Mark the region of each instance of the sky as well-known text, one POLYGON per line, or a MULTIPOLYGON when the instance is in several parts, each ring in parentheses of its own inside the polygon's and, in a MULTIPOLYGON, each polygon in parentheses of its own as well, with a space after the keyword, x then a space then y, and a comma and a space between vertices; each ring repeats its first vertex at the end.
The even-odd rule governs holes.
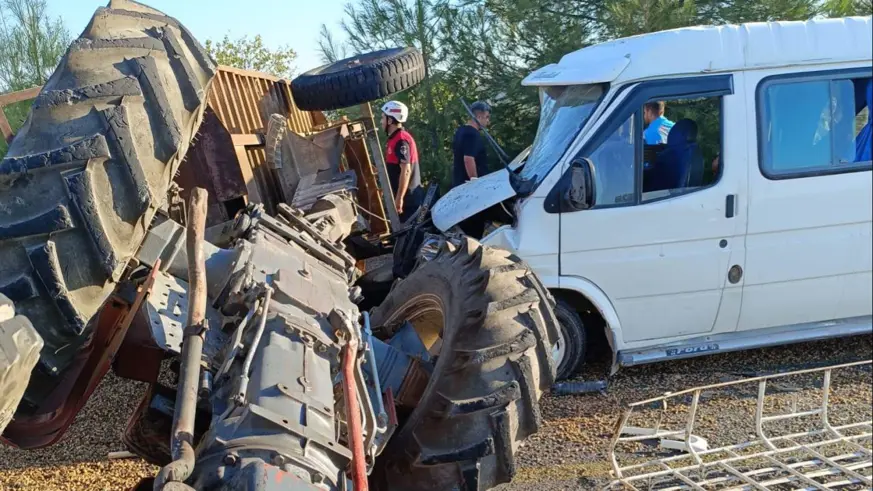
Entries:
MULTIPOLYGON (((348 0, 139 0, 177 19, 188 28, 202 44, 208 39, 221 39, 228 33, 232 39, 246 35, 252 37, 259 33, 267 46, 273 48, 283 45, 288 45, 297 52, 296 73, 301 73, 322 64, 317 44, 321 24, 326 24, 338 40, 344 39, 339 24, 343 17, 343 9, 348 0)), ((97 8, 108 4, 108 0, 46 0, 51 18, 59 17, 63 19, 73 38, 78 37, 97 8)))

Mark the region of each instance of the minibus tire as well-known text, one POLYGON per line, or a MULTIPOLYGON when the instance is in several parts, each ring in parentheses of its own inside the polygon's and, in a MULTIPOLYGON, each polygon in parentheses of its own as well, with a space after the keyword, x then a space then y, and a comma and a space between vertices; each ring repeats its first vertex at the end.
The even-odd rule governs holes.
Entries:
POLYGON ((554 360, 557 367, 557 379, 562 380, 572 377, 584 366, 587 344, 586 329, 578 313, 564 300, 559 298, 556 302, 555 311, 561 333, 561 340, 564 344, 562 358, 554 360))

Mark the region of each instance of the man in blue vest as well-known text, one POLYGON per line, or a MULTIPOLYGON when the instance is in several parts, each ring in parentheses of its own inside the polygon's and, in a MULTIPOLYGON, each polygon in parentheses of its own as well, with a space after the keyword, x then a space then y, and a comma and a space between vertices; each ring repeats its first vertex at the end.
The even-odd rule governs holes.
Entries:
POLYGON ((407 120, 409 112, 407 105, 397 101, 389 101, 382 106, 381 124, 388 137, 385 154, 385 160, 391 189, 394 194, 395 207, 400 217, 401 222, 405 222, 419 208, 422 192, 417 147, 412 135, 402 126, 407 120))

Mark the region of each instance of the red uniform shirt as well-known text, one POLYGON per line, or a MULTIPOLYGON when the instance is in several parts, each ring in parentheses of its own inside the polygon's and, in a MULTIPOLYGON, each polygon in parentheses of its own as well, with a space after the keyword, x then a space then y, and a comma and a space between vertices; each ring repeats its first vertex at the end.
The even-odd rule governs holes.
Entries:
POLYGON ((399 164, 401 159, 400 153, 406 153, 400 149, 402 141, 408 145, 409 156, 402 156, 408 159, 408 163, 417 165, 418 161, 417 146, 411 134, 401 127, 393 133, 389 138, 386 145, 386 164, 399 164))
POLYGON ((411 134, 404 129, 400 128, 390 135, 387 141, 385 159, 390 183, 392 187, 392 192, 396 193, 399 187, 400 167, 400 162, 403 161, 411 164, 411 174, 408 185, 407 192, 407 196, 412 193, 421 186, 421 181, 416 144, 411 134))

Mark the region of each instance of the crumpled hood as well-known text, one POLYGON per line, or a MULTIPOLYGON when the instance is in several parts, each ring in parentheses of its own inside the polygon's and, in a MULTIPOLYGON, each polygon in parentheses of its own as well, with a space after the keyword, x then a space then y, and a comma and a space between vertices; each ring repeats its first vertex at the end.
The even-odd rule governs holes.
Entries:
MULTIPOLYGON (((431 216, 435 225, 440 231, 445 232, 462 221, 497 204, 515 196, 516 192, 512 188, 509 181, 508 171, 504 168, 480 178, 466 183, 451 190, 438 201, 431 210, 431 216)), ((508 164, 509 168, 515 171, 524 164, 533 147, 529 146, 521 152, 508 164)))
POLYGON ((445 232, 462 221, 483 211, 516 195, 510 184, 507 169, 501 169, 485 176, 468 182, 452 189, 437 201, 433 207, 431 213, 434 225, 441 231, 445 232))

